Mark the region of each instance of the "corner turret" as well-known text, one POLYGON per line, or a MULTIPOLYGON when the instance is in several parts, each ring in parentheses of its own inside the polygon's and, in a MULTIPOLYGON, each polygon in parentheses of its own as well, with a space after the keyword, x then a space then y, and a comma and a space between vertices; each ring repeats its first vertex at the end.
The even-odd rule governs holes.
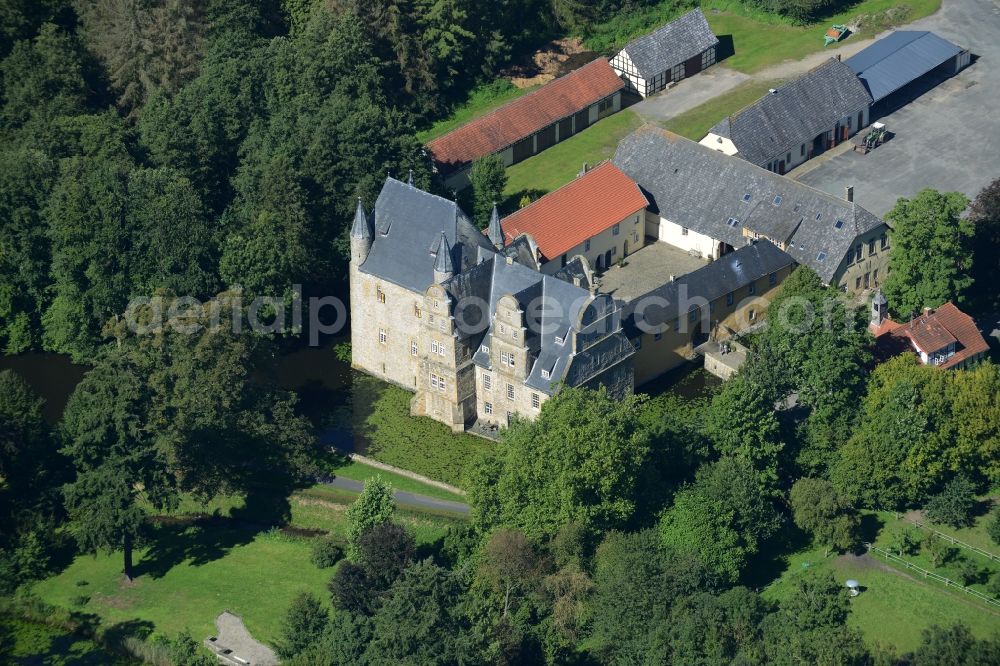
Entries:
POLYGON ((371 249, 374 237, 374 233, 371 222, 365 212, 361 198, 359 197, 350 236, 351 254, 351 261, 359 265, 365 261, 371 249))
POLYGON ((504 236, 500 222, 500 219, 496 203, 494 202, 487 233, 489 239, 497 250, 501 250, 505 247, 504 236))
POLYGON ((451 247, 443 230, 435 250, 434 275, 434 281, 437 283, 442 283, 450 279, 454 274, 454 266, 451 254, 451 247))

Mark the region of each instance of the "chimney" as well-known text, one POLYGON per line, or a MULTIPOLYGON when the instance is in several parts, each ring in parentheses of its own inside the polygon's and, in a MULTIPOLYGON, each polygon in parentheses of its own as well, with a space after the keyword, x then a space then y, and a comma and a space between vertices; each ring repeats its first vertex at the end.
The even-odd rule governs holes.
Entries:
POLYGON ((854 202, 854 186, 850 185, 845 187, 845 199, 849 202, 854 202))
POLYGON ((776 94, 777 90, 773 88, 769 88, 769 93, 772 94, 776 94))
POLYGON ((578 174, 578 177, 582 176, 586 174, 587 174, 590 168, 588 163, 584 161, 581 169, 578 174))
POLYGON ((676 275, 672 274, 669 277, 669 281, 673 283, 676 279, 676 275))
POLYGON ((923 315, 926 316, 930 315, 934 313, 933 309, 929 307, 924 307, 923 310, 923 315))
POLYGON ((835 55, 837 62, 841 61, 841 55, 842 54, 838 53, 835 55))

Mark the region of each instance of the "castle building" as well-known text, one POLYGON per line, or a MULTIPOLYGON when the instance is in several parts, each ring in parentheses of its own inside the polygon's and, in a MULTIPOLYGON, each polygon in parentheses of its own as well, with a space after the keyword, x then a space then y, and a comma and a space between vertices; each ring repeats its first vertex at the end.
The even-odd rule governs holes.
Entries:
POLYGON ((526 237, 506 245, 495 214, 486 235, 479 231, 455 202, 427 193, 409 184, 388 177, 369 217, 359 200, 351 233, 350 281, 352 366, 415 392, 410 412, 431 417, 459 432, 475 423, 505 425, 517 415, 533 419, 545 401, 563 386, 607 386, 613 394, 623 395, 633 390, 632 347, 622 330, 620 308, 611 297, 596 293, 586 260, 576 257, 552 276, 538 271, 537 251, 526 237))

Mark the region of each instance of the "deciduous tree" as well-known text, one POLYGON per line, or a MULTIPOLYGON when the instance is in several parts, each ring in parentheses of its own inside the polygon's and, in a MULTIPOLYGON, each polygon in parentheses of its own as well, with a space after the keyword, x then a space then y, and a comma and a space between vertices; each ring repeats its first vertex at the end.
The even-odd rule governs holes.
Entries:
POLYGON ((971 272, 973 265, 972 241, 975 231, 973 223, 962 215, 969 203, 969 199, 959 192, 941 193, 931 189, 923 189, 913 199, 901 198, 885 217, 893 229, 890 257, 892 269, 883 287, 891 310, 898 316, 904 319, 926 307, 935 308, 948 301, 963 303, 965 292, 972 284, 971 272))
POLYGON ((829 554, 829 549, 846 550, 857 543, 857 533, 860 523, 847 498, 843 497, 829 481, 822 479, 803 478, 795 482, 790 493, 790 500, 795 524, 813 535, 814 539, 826 547, 825 555, 829 554))
POLYGON ((357 558, 360 554, 360 539, 365 532, 373 527, 389 522, 393 517, 396 506, 391 485, 380 476, 376 476, 366 480, 362 492, 348 509, 347 516, 349 523, 349 532, 348 541, 352 558, 357 558))
POLYGON ((503 193, 508 179, 502 159, 497 155, 491 154, 474 161, 470 171, 470 183, 474 200, 474 218, 477 225, 482 229, 487 227, 494 205, 503 199, 503 193))

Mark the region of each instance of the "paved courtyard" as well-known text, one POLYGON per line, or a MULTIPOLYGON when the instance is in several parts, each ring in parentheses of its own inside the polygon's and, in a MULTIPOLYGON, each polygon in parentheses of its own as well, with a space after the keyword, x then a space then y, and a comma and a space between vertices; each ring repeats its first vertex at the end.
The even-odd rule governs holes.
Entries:
POLYGON ((847 184, 855 186, 855 200, 875 214, 882 215, 892 208, 897 198, 913 195, 927 186, 944 191, 960 191, 973 198, 987 183, 1000 176, 1000 116, 997 108, 1000 101, 1000 0, 946 0, 940 12, 905 27, 912 30, 930 30, 962 47, 971 49, 974 61, 972 65, 881 119, 894 135, 893 139, 867 155, 847 151, 798 176, 799 181, 841 197, 847 184))
POLYGON ((677 278, 707 265, 707 261, 668 244, 647 238, 648 245, 628 256, 623 266, 613 266, 600 276, 600 292, 612 295, 616 300, 629 301, 647 293, 669 281, 672 277, 677 278))

